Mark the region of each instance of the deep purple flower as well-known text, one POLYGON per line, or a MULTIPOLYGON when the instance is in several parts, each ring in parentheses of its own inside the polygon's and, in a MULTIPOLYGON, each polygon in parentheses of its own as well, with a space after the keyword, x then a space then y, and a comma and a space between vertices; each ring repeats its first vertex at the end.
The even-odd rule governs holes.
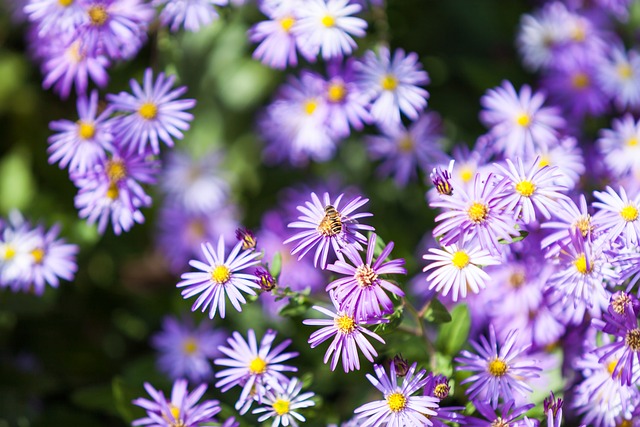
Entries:
POLYGON ((439 407, 434 408, 436 415, 429 418, 434 427, 447 427, 449 422, 456 422, 464 425, 464 418, 459 412, 465 409, 462 407, 442 407, 441 402, 449 396, 450 389, 448 378, 441 374, 437 375, 430 373, 427 376, 427 381, 424 387, 424 395, 433 397, 440 400, 439 407))
MULTIPOLYGON (((499 426, 520 427, 529 426, 522 420, 516 419, 535 406, 534 404, 529 404, 521 406, 516 406, 514 400, 510 399, 501 405, 499 415, 496 411, 497 405, 490 406, 488 402, 479 400, 473 400, 474 405, 480 414, 485 417, 485 420, 473 417, 465 417, 466 426, 474 427, 495 427, 499 426)), ((535 422, 533 425, 536 426, 535 422)))

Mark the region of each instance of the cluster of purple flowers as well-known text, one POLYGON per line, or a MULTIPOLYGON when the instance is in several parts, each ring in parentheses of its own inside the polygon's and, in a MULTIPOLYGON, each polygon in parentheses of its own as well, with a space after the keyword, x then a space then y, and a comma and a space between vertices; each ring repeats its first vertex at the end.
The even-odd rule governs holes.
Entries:
POLYGON ((175 78, 161 73, 154 79, 152 71, 147 68, 142 86, 136 80, 131 80, 132 93, 108 94, 106 107, 101 107, 97 91, 92 91, 89 97, 80 96, 77 103, 78 121, 60 120, 52 122, 50 126, 56 133, 49 138, 49 163, 58 163, 61 168, 68 168, 70 178, 78 188, 75 204, 81 218, 86 218, 90 224, 97 223, 99 232, 104 233, 110 221, 116 235, 128 230, 136 223, 142 223, 145 219, 140 209, 151 206, 152 199, 145 191, 142 185, 155 183, 160 164, 155 158, 160 152, 159 140, 172 148, 174 139, 181 139, 193 116, 184 111, 195 106, 195 99, 178 99, 186 90, 185 86, 173 90, 175 78))
POLYGON ((47 230, 43 225, 34 226, 23 218, 19 212, 13 211, 7 220, 0 218, 0 289, 8 288, 15 292, 26 292, 41 296, 44 292, 47 285, 57 289, 60 280, 72 281, 77 270, 76 257, 79 250, 78 246, 66 243, 64 239, 58 237, 60 227, 57 225, 47 230))

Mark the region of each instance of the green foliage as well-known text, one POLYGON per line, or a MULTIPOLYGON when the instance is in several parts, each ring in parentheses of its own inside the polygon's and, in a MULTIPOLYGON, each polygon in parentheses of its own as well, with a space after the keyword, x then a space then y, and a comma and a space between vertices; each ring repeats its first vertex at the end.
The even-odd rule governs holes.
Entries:
POLYGON ((429 303, 427 310, 425 310, 423 317, 425 320, 431 323, 438 324, 451 322, 452 318, 451 315, 447 309, 437 298, 433 298, 429 303))
POLYGON ((449 357, 455 357, 466 343, 470 328, 470 314, 465 304, 458 304, 451 312, 451 322, 442 325, 440 329, 438 337, 436 341, 436 348, 449 357))

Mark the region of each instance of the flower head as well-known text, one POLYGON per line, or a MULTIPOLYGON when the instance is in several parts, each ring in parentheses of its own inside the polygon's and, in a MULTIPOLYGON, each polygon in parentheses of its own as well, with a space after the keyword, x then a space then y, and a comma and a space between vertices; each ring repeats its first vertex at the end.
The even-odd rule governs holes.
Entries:
POLYGON ((314 406, 315 402, 309 399, 314 396, 313 392, 300 393, 302 388, 302 384, 297 378, 293 378, 287 383, 272 383, 270 388, 265 394, 261 407, 253 410, 252 414, 263 414, 258 418, 258 422, 263 422, 271 418, 274 419, 272 425, 274 427, 290 425, 294 427, 298 426, 297 421, 304 422, 307 420, 296 410, 314 406))
POLYGON ((216 6, 224 6, 228 4, 228 0, 153 0, 152 5, 162 7, 159 17, 162 24, 169 27, 172 32, 178 31, 180 27, 184 27, 187 31, 196 32, 210 24, 219 17, 216 6))

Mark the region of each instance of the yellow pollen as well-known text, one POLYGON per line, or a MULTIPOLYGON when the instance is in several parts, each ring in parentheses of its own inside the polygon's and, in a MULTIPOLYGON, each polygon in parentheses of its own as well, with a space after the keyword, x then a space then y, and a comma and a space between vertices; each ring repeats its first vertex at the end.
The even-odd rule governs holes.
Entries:
POLYGON ((413 151, 414 146, 414 142, 413 138, 409 135, 407 134, 398 141, 398 147, 401 152, 405 153, 409 153, 413 151))
POLYGON ((496 358, 490 361, 487 368, 489 373, 493 376, 497 377, 501 377, 506 374, 508 369, 508 365, 502 359, 496 358))
POLYGON ((222 285, 226 283, 230 280, 231 276, 231 272, 230 272, 229 268, 224 265, 217 265, 211 273, 211 277, 212 281, 218 284, 222 285))
POLYGON ((264 373, 265 372, 266 372, 267 367, 267 363, 259 357, 257 357, 250 362, 249 367, 250 372, 255 375, 259 375, 264 373))
POLYGON ((77 63, 81 62, 84 58, 84 56, 80 51, 80 43, 81 42, 77 41, 73 43, 72 43, 66 51, 66 55, 74 62, 77 63))
POLYGON ((357 268, 355 274, 355 278, 359 286, 363 288, 367 288, 373 285, 377 280, 378 276, 372 268, 368 265, 363 264, 357 268))
POLYGON ((631 137, 626 141, 626 145, 629 147, 634 147, 638 146, 639 141, 638 140, 636 137, 631 137))
POLYGON ((636 352, 640 351, 640 329, 636 328, 635 329, 628 331, 625 338, 625 343, 627 347, 628 347, 635 352, 636 352))
POLYGON ((127 173, 126 168, 122 160, 114 160, 112 159, 107 162, 106 169, 107 175, 111 183, 116 183, 120 181, 125 178, 127 173))
POLYGON ((630 79, 633 75, 633 70, 630 65, 631 64, 625 63, 623 63, 617 66, 617 72, 620 78, 625 79, 630 79))
POLYGON ((471 221, 477 224, 484 222, 487 218, 489 213, 489 209, 486 205, 479 202, 475 202, 467 209, 468 216, 471 221))
POLYGON ((94 5, 89 8, 88 13, 91 23, 96 26, 101 26, 105 23, 109 16, 104 6, 100 5, 94 5))
POLYGON ((406 397, 402 393, 398 392, 394 392, 387 397, 387 404, 389 408, 392 412, 400 412, 406 407, 407 401, 406 397))
POLYGON ((632 222, 637 220, 639 215, 638 209, 635 207, 631 205, 626 205, 620 212, 621 217, 627 222, 632 222))
POLYGON ((587 88, 590 84, 590 80, 588 75, 587 74, 582 72, 578 72, 571 77, 571 82, 573 87, 577 89, 583 89, 587 88))
POLYGON ((457 268, 461 270, 466 267, 469 263, 470 262, 470 258, 468 254, 466 252, 462 251, 458 251, 453 254, 452 260, 452 264, 457 268))
POLYGON ((285 32, 289 33, 296 21, 295 18, 294 18, 290 16, 286 16, 286 17, 280 19, 279 22, 281 26, 281 27, 285 32))
POLYGON ((551 164, 550 159, 546 156, 541 156, 539 161, 538 166, 540 169, 551 164))
POLYGON ((613 373, 617 364, 618 364, 618 360, 617 359, 612 361, 607 365, 607 369, 610 375, 613 375, 613 373))
POLYGON ((106 194, 106 197, 112 200, 118 199, 119 195, 119 190, 116 184, 112 182, 110 184, 106 194))
POLYGON ((574 41, 579 42, 580 42, 584 41, 586 37, 586 33, 583 25, 579 25, 574 28, 574 29, 571 35, 571 37, 574 41))
POLYGON ((176 421, 179 419, 180 415, 180 409, 174 405, 171 404, 170 406, 170 410, 171 414, 176 421))
POLYGON ((73 0, 58 0, 59 5, 63 7, 67 7, 73 4, 73 0))
POLYGON ((384 90, 392 91, 396 89, 398 85, 398 82, 394 75, 388 74, 381 79, 381 85, 384 90))
POLYGON ((41 248, 37 248, 31 251, 31 255, 32 255, 36 264, 41 264, 43 260, 45 255, 45 251, 41 248))
POLYGON ((441 400, 445 398, 449 395, 450 389, 450 387, 446 384, 443 383, 439 384, 435 387, 433 392, 434 396, 440 398, 441 400))
POLYGON ((582 253, 575 259, 573 263, 576 268, 581 274, 585 275, 589 273, 593 270, 593 263, 589 266, 587 266, 587 262, 586 257, 584 253, 582 253))
POLYGON ((329 15, 325 15, 321 20, 322 24, 326 27, 329 28, 335 26, 335 19, 333 16, 329 15))
POLYGON ((346 334, 352 333, 356 328, 356 323, 353 317, 349 316, 345 314, 339 317, 336 317, 334 321, 337 328, 341 333, 346 334))
POLYGON ((327 96, 329 101, 333 103, 337 103, 341 102, 345 99, 347 92, 344 84, 340 82, 333 82, 328 85, 327 96))
POLYGON ((525 180, 516 184, 515 187, 516 192, 517 192, 524 197, 531 197, 535 191, 536 190, 536 186, 531 181, 527 181, 525 180))
POLYGON ((16 250, 14 248, 10 246, 6 246, 5 249, 4 258, 5 260, 9 260, 13 258, 16 254, 16 250))
POLYGON ((509 423, 505 420, 504 421, 501 417, 497 417, 490 425, 490 427, 509 427, 509 423))
POLYGON ((158 110, 156 105, 150 102, 145 102, 147 103, 144 103, 139 107, 138 112, 144 119, 149 120, 155 119, 157 116, 158 110))
POLYGON ((280 416, 289 413, 289 411, 290 401, 282 399, 277 399, 273 404, 272 406, 274 411, 280 416))
POLYGON ((526 279, 525 275, 522 271, 519 271, 512 273, 509 278, 509 284, 514 288, 519 288, 524 284, 526 279))
POLYGON ((315 112, 318 106, 318 103, 313 99, 305 101, 303 106, 305 113, 310 116, 311 115, 315 112))
POLYGON ((578 230, 580 230, 582 237, 586 237, 592 232, 594 227, 593 227, 591 223, 591 219, 590 215, 586 215, 586 216, 579 219, 578 219, 574 225, 578 230))
POLYGON ((78 121, 78 134, 81 139, 87 140, 93 138, 96 130, 94 125, 91 123, 84 122, 80 121, 78 121))
POLYGON ((466 183, 470 182, 474 175, 474 170, 469 167, 464 167, 460 172, 460 177, 462 181, 466 183))
POLYGON ((618 427, 632 427, 632 425, 633 425, 631 420, 624 419, 619 423, 615 426, 618 427))
POLYGON ((531 122, 531 120, 530 116, 526 113, 520 113, 516 118, 516 122, 519 126, 524 127, 528 127, 531 122))
POLYGON ((190 355, 194 354, 197 351, 198 347, 197 343, 195 339, 191 337, 188 337, 183 343, 183 350, 185 354, 190 355))
POLYGON ((199 219, 195 219, 190 222, 187 227, 187 235, 193 237, 193 240, 200 240, 204 237, 206 232, 206 228, 204 222, 199 219))

